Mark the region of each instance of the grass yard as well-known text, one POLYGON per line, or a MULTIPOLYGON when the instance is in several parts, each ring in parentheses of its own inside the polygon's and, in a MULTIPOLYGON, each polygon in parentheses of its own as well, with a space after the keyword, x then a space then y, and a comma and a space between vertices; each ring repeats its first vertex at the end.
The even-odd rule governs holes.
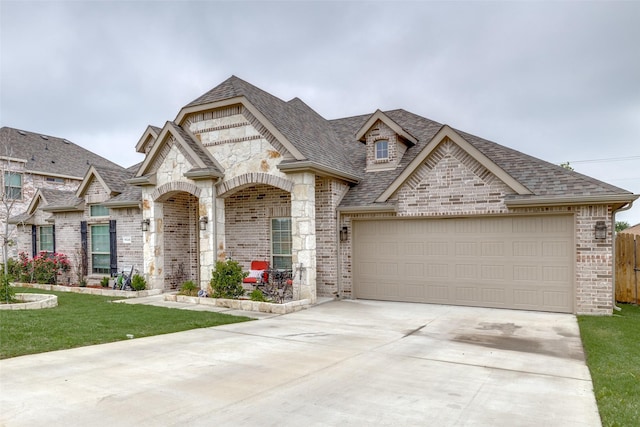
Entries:
POLYGON ((54 294, 58 296, 58 307, 38 310, 0 310, 0 359, 51 351, 124 340, 127 334, 133 334, 136 338, 246 321, 251 319, 212 312, 173 309, 143 305, 111 303, 118 298, 60 292, 46 291, 35 289, 16 288, 16 292, 54 294))
POLYGON ((594 385, 595 394, 603 426, 640 426, 640 306, 622 305, 622 312, 615 312, 612 317, 579 316, 578 320, 589 367, 594 385))

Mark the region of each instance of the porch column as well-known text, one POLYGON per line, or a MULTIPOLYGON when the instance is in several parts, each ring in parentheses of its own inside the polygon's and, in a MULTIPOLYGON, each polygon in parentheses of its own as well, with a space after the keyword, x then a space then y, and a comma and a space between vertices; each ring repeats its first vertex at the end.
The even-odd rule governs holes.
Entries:
POLYGON ((148 231, 143 232, 143 272, 151 289, 164 289, 164 246, 163 223, 163 204, 154 202, 148 195, 143 194, 143 201, 142 218, 150 220, 148 231))
POLYGON ((225 222, 225 199, 216 197, 215 200, 215 207, 214 211, 215 215, 216 243, 217 260, 222 261, 233 256, 234 255, 228 252, 226 247, 225 222))
POLYGON ((198 185, 201 191, 199 201, 198 212, 199 248, 199 272, 200 288, 206 290, 209 285, 212 275, 212 271, 215 267, 216 253, 217 224, 216 213, 216 188, 212 180, 204 185, 198 185), (207 217, 207 222, 205 230, 200 230, 200 218, 207 217))
POLYGON ((315 174, 307 172, 291 173, 289 177, 294 183, 291 199, 292 255, 293 268, 296 273, 294 279, 294 297, 301 299, 309 299, 312 303, 316 303, 316 236, 315 213, 315 174))

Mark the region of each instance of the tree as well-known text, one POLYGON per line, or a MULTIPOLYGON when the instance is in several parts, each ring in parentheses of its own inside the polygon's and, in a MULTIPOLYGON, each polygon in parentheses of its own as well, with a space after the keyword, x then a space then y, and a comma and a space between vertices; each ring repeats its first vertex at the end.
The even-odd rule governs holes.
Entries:
POLYGON ((630 227, 630 225, 628 222, 624 221, 616 221, 615 224, 615 231, 618 232, 619 232, 630 227))
POLYGON ((567 162, 562 163, 558 166, 560 166, 568 170, 573 171, 574 171, 574 168, 569 164, 571 163, 567 161, 567 162))

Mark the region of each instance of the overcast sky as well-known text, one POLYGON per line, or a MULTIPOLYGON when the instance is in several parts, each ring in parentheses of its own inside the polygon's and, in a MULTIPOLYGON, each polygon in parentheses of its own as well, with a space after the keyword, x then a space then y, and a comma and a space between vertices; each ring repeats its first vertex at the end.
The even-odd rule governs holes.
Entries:
MULTIPOLYGON (((148 124, 159 126, 175 118, 180 108, 234 74, 286 101, 297 96, 328 119, 402 108, 554 163, 570 161, 575 170, 640 194, 640 1, 614 2, 315 2, 115 1, 0 1, 0 125, 66 138, 126 167, 143 160, 134 147, 148 124)), ((640 223, 640 200, 632 210, 618 215, 618 220, 640 223)))

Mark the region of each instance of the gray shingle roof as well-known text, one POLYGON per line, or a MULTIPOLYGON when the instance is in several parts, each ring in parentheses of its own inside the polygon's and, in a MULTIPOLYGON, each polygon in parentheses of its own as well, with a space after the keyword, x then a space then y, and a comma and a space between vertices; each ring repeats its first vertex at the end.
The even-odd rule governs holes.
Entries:
MULTIPOLYGON (((400 109, 384 112, 390 118, 418 140, 417 144, 408 148, 396 169, 387 171, 366 172, 365 145, 354 138, 357 132, 369 118, 370 114, 331 120, 326 120, 297 98, 286 102, 236 77, 233 76, 185 106, 191 107, 243 96, 310 161, 361 178, 360 182, 351 188, 341 202, 341 207, 374 205, 377 198, 382 194, 425 147, 441 128, 442 124, 400 109)), ((534 194, 525 196, 508 196, 514 198, 622 195, 633 194, 625 190, 552 164, 498 144, 461 131, 456 130, 462 137, 534 194)))
POLYGON ((119 167, 118 165, 65 139, 2 126, 0 130, 0 155, 27 160, 26 170, 40 172, 46 174, 62 175, 76 177, 81 179, 91 164, 109 167, 119 167))
POLYGON ((133 177, 135 175, 129 169, 119 168, 111 168, 98 166, 94 166, 95 170, 100 176, 108 187, 112 192, 121 193, 129 186, 125 181, 133 177))

